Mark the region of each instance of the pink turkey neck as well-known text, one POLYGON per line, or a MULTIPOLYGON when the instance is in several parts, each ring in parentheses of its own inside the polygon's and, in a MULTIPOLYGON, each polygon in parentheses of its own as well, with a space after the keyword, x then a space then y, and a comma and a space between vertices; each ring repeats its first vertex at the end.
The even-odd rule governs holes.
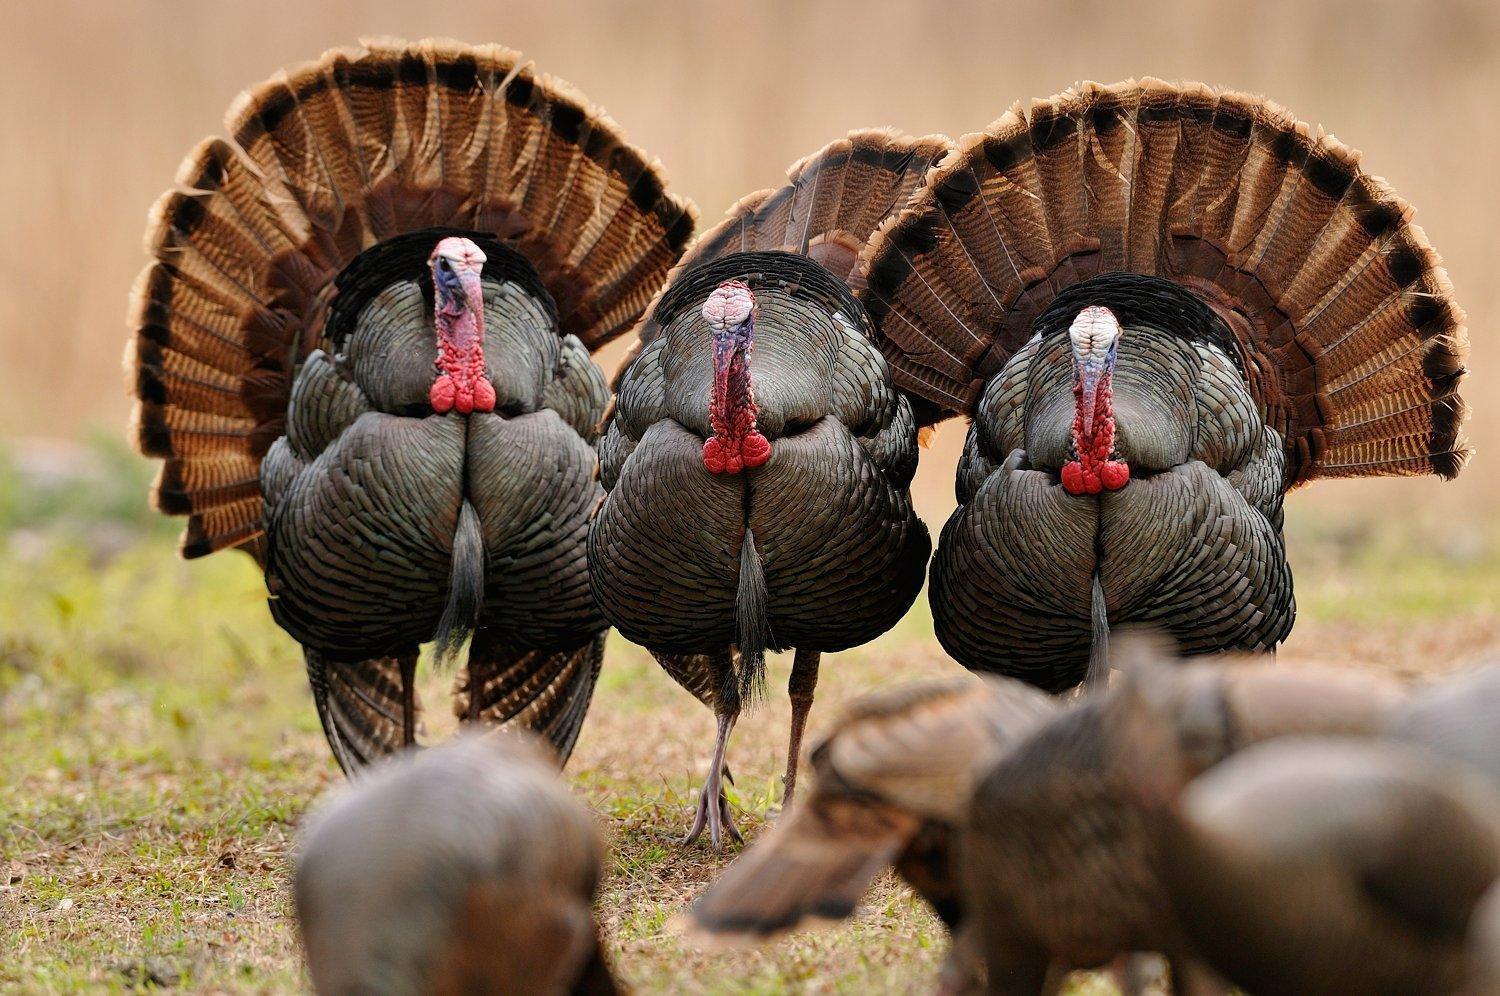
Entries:
POLYGON ((704 466, 712 473, 736 473, 761 466, 771 457, 771 444, 757 428, 758 407, 754 397, 749 361, 754 335, 755 301, 749 285, 736 280, 721 283, 703 304, 702 315, 708 323, 714 339, 714 381, 709 407, 709 418, 712 434, 703 445, 704 466))
POLYGON ((429 391, 430 406, 437 415, 453 411, 461 414, 493 412, 496 401, 495 390, 487 378, 484 351, 484 318, 481 274, 486 257, 476 244, 463 237, 448 237, 439 242, 430 258, 434 292, 434 323, 437 341, 436 377, 429 391))
POLYGON ((1121 489, 1129 482, 1130 470, 1125 460, 1113 459, 1116 431, 1112 392, 1112 377, 1115 355, 1114 346, 1122 332, 1118 322, 1108 308, 1090 307, 1082 310, 1070 329, 1075 365, 1074 391, 1076 406, 1071 432, 1076 458, 1065 463, 1060 471, 1064 489, 1074 495, 1085 495, 1121 489))

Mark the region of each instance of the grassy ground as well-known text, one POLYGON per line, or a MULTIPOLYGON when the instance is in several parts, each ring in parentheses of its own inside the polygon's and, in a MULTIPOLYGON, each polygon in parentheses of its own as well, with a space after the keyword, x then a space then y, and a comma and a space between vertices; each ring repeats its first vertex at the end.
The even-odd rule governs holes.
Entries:
MULTIPOLYGON (((114 465, 129 487, 36 484, 0 467, 0 914, 0 988, 65 992, 176 986, 193 991, 276 992, 304 989, 288 899, 289 852, 302 811, 340 780, 322 742, 295 647, 270 621, 258 576, 248 558, 231 554, 189 564, 175 559, 170 531, 139 510, 132 466, 114 465)), ((711 745, 712 719, 635 648, 616 640, 568 778, 603 818, 615 856, 601 906, 615 962, 624 978, 643 992, 911 991, 928 987, 947 943, 940 925, 902 886, 883 879, 854 923, 754 952, 706 955, 663 931, 663 924, 733 856, 676 845, 711 745)), ((1297 569, 1302 615, 1286 658, 1342 661, 1418 674, 1442 669, 1500 641, 1500 549, 1493 534, 1435 547, 1421 524, 1393 533, 1356 520, 1316 521, 1294 517, 1289 542, 1297 569)), ((876 644, 826 661, 813 732, 850 696, 877 685, 956 668, 936 648, 921 608, 876 644)), ((778 794, 788 705, 783 691, 739 726, 731 743, 740 826, 753 838, 778 794)), ((435 728, 446 705, 443 677, 429 675, 424 692, 435 728)), ((785 681, 787 662, 773 663, 773 687, 785 681)), ((1080 981, 1080 990, 1106 991, 1100 981, 1080 981)))

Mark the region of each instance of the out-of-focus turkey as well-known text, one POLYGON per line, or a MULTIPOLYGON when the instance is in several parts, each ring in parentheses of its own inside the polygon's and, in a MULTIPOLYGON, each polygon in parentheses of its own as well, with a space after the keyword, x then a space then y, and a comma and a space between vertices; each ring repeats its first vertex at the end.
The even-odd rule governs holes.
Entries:
POLYGON ((311 981, 321 994, 610 994, 619 991, 602 950, 602 936, 593 909, 607 856, 589 809, 560 783, 546 750, 507 731, 495 736, 465 733, 449 744, 383 761, 312 813, 299 850, 293 890, 311 981))

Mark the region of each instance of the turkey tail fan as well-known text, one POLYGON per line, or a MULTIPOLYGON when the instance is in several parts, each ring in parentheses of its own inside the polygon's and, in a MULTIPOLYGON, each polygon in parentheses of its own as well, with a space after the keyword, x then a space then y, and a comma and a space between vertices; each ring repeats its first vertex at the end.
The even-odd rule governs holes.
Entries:
POLYGON ((507 647, 486 640, 484 631, 477 633, 466 669, 455 681, 454 712, 460 718, 497 727, 519 726, 543 736, 557 752, 560 766, 566 763, 576 743, 602 666, 606 634, 602 632, 577 648, 552 653, 507 647))
POLYGON ((393 236, 437 227, 492 234, 524 255, 556 303, 561 334, 575 334, 592 350, 632 326, 685 246, 696 221, 692 204, 665 192, 662 170, 626 141, 617 125, 564 82, 539 74, 517 53, 497 46, 373 41, 282 73, 242 95, 227 115, 230 140, 208 138, 184 160, 174 187, 155 204, 145 239, 153 260, 135 285, 126 363, 136 403, 132 436, 141 453, 165 460, 152 494, 163 513, 189 516, 181 551, 189 557, 256 542, 261 532, 260 460, 283 429, 294 366, 313 347, 333 297, 335 276, 361 252, 393 236))
MULTIPOLYGON (((856 130, 789 167, 787 185, 750 194, 731 208, 723 221, 699 237, 670 273, 661 293, 693 268, 734 253, 776 250, 797 253, 816 261, 856 292, 864 283, 857 263, 864 246, 884 220, 906 203, 931 166, 950 151, 953 143, 944 136, 909 137, 893 129, 856 130)), ((641 327, 640 343, 651 342, 659 331, 653 302, 641 327)))
POLYGON ((1469 348, 1464 321, 1443 268, 1407 205, 1381 179, 1360 170, 1357 153, 1265 99, 1198 84, 1145 79, 1108 86, 1086 83, 1026 108, 1015 106, 983 132, 962 138, 955 153, 933 169, 906 209, 885 224, 865 250, 865 300, 898 385, 921 399, 918 416, 927 424, 973 408, 982 386, 1029 336, 1032 321, 1063 288, 1103 272, 1124 271, 1162 276, 1190 287, 1232 328, 1252 393, 1287 445, 1287 487, 1315 478, 1421 474, 1456 475, 1469 455, 1460 438, 1466 409, 1457 392, 1469 348))

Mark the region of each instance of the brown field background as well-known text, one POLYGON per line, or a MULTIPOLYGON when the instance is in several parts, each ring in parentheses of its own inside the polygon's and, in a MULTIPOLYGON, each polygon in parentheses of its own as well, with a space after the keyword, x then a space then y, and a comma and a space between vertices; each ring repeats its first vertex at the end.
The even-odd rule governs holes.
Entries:
MULTIPOLYGON (((1285 0, 1270 3, 1164 2, 1147 5, 1056 0, 1047 3, 751 2, 322 2, 190 3, 173 0, 3 2, 0 67, 6 126, 0 138, 0 439, 68 439, 91 425, 118 431, 128 412, 120 371, 127 292, 143 260, 140 240, 146 211, 196 140, 221 128, 222 114, 237 92, 281 67, 366 35, 445 36, 517 47, 609 109, 636 142, 667 164, 677 190, 694 198, 710 223, 743 193, 775 183, 788 163, 853 127, 890 124, 915 133, 977 131, 1014 101, 1054 93, 1081 77, 1109 81, 1137 75, 1201 79, 1267 94, 1365 152, 1365 162, 1419 208, 1418 219, 1446 259, 1475 343, 1467 394, 1477 410, 1470 437, 1483 450, 1500 435, 1500 406, 1485 395, 1500 388, 1492 326, 1500 308, 1495 242, 1500 229, 1500 113, 1500 4, 1285 0)), ((1459 483, 1377 482, 1321 486, 1294 500, 1336 511, 1348 507, 1419 517, 1433 526, 1482 521, 1500 473, 1482 454, 1459 483)), ((962 429, 951 425, 923 460, 918 503, 934 527, 951 506, 951 474, 962 429)), ((618 347, 602 357, 612 369, 618 347)))

